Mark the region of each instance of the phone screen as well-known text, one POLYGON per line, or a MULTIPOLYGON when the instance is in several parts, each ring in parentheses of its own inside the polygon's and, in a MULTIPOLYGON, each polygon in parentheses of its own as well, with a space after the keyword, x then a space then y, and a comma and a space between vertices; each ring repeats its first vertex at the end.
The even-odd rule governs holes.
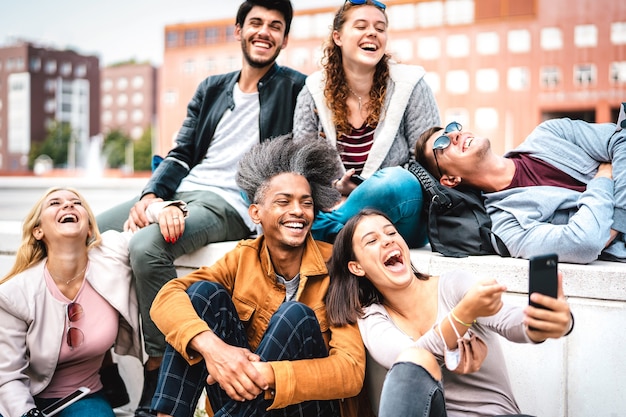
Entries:
POLYGON ((365 179, 365 178, 359 175, 355 174, 350 177, 350 181, 358 185, 362 183, 365 179))
POLYGON ((86 387, 82 387, 63 398, 59 400, 42 410, 42 414, 46 417, 52 416, 58 413, 81 398, 87 395, 90 391, 90 389, 86 387))
MULTIPOLYGON (((558 258, 556 254, 548 254, 530 258, 529 271, 529 298, 532 293, 536 292, 547 295, 554 298, 557 298, 558 285, 558 277, 557 272, 558 262, 558 258)), ((529 300, 530 305, 540 308, 546 308, 541 305, 537 305, 529 300)))

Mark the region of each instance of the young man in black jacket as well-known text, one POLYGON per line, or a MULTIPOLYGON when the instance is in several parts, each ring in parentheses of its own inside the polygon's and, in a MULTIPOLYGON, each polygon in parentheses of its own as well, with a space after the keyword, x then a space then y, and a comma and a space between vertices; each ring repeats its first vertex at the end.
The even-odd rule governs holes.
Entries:
POLYGON ((243 154, 259 141, 289 133, 292 129, 293 113, 297 96, 304 83, 305 76, 297 71, 276 65, 275 61, 281 50, 286 47, 293 11, 290 0, 247 0, 241 4, 236 17, 235 36, 241 45, 243 55, 242 70, 227 74, 211 76, 202 82, 188 105, 187 114, 176 139, 176 145, 157 168, 139 198, 122 204, 98 216, 100 231, 127 228, 136 232, 130 243, 130 260, 135 276, 146 351, 149 358, 144 367, 144 389, 135 416, 142 417, 154 415, 150 407, 165 346, 164 337, 150 319, 149 310, 156 294, 163 285, 176 276, 174 261, 177 257, 194 251, 212 242, 243 239, 257 233, 247 214, 248 204, 243 199, 235 181, 237 163, 243 154), (187 203, 188 217, 183 216, 178 209, 164 210, 157 223, 150 225, 145 214, 146 206, 158 199, 183 201, 187 203))

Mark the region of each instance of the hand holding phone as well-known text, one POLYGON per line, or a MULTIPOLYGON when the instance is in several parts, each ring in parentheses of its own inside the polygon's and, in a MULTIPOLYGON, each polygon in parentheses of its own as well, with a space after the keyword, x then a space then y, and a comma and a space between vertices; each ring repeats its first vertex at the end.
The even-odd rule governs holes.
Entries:
POLYGON ((547 254, 530 258, 529 267, 529 289, 528 293, 530 305, 539 308, 547 308, 543 306, 530 301, 530 295, 535 292, 537 292, 557 299, 558 294, 558 275, 557 271, 558 263, 558 256, 555 254, 547 254))
POLYGON ((365 178, 360 175, 354 174, 350 177, 350 181, 355 184, 358 185, 365 181, 365 178))

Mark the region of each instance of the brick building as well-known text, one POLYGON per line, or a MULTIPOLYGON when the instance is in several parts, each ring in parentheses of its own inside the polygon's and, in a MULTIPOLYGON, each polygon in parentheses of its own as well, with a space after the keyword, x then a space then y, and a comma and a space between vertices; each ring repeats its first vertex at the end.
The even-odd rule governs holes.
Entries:
MULTIPOLYGON (((77 146, 87 143, 90 137, 100 132, 99 88, 100 84, 99 59, 95 56, 84 56, 70 50, 57 50, 36 46, 27 42, 18 42, 13 45, 0 47, 0 172, 11 173, 24 172, 28 170, 28 156, 32 143, 41 142, 45 139, 48 128, 54 121, 69 123, 74 133, 77 146)), ((75 158, 68 158, 72 164, 75 158)))
MULTIPOLYGON (((391 0, 385 1, 390 22, 388 49, 397 61, 422 65, 427 70, 427 79, 435 93, 444 123, 455 119, 476 133, 490 137, 497 152, 509 149, 522 141, 534 126, 548 118, 568 116, 594 122, 616 121, 618 103, 626 100, 626 2, 610 0, 391 0)), ((165 46, 159 103, 160 153, 168 152, 185 115, 185 109, 199 82, 208 75, 239 69, 241 64, 240 46, 233 38, 234 18, 172 25, 164 28, 165 46)), ((318 69, 323 42, 327 40, 335 7, 296 11, 287 47, 277 61, 308 74, 318 69)))
POLYGON ((153 123, 156 117, 157 77, 157 69, 149 63, 134 63, 130 62, 106 67, 101 70, 101 129, 104 134, 111 130, 117 129, 128 135, 135 140, 139 139, 143 134, 153 123))

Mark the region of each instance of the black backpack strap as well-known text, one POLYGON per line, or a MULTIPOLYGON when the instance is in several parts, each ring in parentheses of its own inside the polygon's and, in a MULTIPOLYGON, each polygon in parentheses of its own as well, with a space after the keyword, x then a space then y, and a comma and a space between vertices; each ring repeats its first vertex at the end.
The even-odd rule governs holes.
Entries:
POLYGON ((415 175, 430 198, 431 202, 435 202, 439 205, 445 207, 449 207, 453 204, 448 196, 440 191, 439 186, 440 186, 435 180, 430 173, 417 162, 413 160, 411 160, 408 165, 407 169, 415 175))

